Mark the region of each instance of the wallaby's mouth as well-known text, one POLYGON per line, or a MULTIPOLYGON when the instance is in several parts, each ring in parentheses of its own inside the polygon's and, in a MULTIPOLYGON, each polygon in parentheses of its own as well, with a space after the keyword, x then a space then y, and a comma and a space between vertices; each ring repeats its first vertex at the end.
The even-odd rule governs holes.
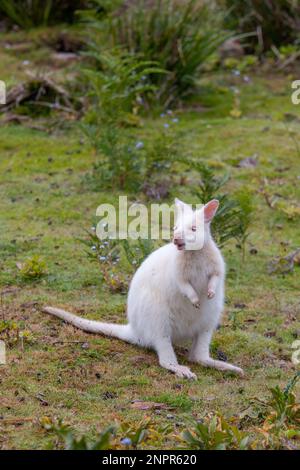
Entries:
POLYGON ((185 249, 185 242, 181 241, 179 241, 175 240, 174 243, 177 247, 178 250, 181 251, 185 249))

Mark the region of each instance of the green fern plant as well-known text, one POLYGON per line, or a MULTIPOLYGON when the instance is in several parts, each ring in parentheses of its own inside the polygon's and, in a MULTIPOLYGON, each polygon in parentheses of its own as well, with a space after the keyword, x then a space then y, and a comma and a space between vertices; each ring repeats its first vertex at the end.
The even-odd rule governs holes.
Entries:
POLYGON ((143 151, 135 147, 134 140, 127 128, 132 124, 137 125, 139 121, 138 115, 139 107, 145 96, 152 92, 156 88, 148 82, 149 74, 162 73, 153 62, 143 61, 137 57, 124 53, 120 49, 108 52, 99 50, 95 45, 90 45, 88 56, 92 62, 94 67, 87 68, 82 71, 83 75, 89 84, 90 107, 81 126, 83 132, 90 142, 99 157, 93 167, 88 179, 91 186, 97 190, 104 187, 117 187, 122 190, 138 190, 144 180, 145 166, 145 157, 143 151))
POLYGON ((120 48, 116 48, 109 50, 105 50, 95 42, 90 42, 85 56, 89 59, 89 66, 81 69, 82 76, 88 84, 88 95, 91 100, 91 107, 87 117, 87 121, 108 126, 120 124, 131 124, 131 121, 136 122, 133 118, 137 114, 145 96, 149 95, 154 92, 155 87, 149 80, 150 75, 165 73, 164 70, 158 67, 155 61, 144 60, 141 56, 128 53, 120 48))

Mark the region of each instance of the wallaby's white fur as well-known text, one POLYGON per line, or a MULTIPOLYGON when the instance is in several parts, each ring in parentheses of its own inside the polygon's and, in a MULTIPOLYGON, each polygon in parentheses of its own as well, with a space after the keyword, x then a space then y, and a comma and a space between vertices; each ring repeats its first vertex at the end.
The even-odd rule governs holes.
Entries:
POLYGON ((221 254, 210 234, 210 222, 218 209, 218 201, 211 201, 203 207, 205 224, 204 247, 198 251, 184 250, 187 238, 195 228, 192 222, 197 213, 181 201, 176 200, 176 207, 185 209, 177 216, 174 237, 174 243, 170 243, 153 252, 142 264, 133 277, 129 290, 127 308, 128 324, 122 325, 105 323, 83 319, 61 309, 46 307, 42 310, 56 316, 87 332, 98 333, 118 338, 137 345, 152 348, 157 352, 160 365, 179 376, 193 379, 197 376, 186 366, 179 365, 172 344, 186 340, 193 340, 188 359, 208 367, 232 371, 243 376, 243 370, 229 363, 212 359, 209 353, 209 347, 212 335, 219 322, 224 302, 224 289, 225 265, 221 254))

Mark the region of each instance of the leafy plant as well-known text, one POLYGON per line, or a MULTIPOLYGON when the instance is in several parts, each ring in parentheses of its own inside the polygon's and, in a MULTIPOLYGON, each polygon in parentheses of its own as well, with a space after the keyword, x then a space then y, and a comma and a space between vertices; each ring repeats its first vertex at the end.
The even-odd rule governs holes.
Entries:
POLYGON ((244 254, 245 248, 245 244, 249 234, 248 231, 251 220, 253 208, 250 193, 243 191, 231 197, 226 193, 221 193, 220 190, 226 184, 230 176, 226 174, 220 177, 216 177, 212 168, 200 161, 189 161, 188 163, 201 177, 198 187, 193 189, 193 193, 201 203, 205 204, 210 200, 215 198, 219 200, 220 204, 218 215, 212 222, 212 231, 215 238, 220 247, 224 246, 229 240, 236 239, 242 248, 244 254))
POLYGON ((12 344, 17 342, 19 338, 20 327, 19 323, 16 322, 12 320, 4 320, 4 319, 0 321, 0 338, 2 339, 4 338, 6 343, 8 344, 12 344))
POLYGON ((58 423, 58 425, 52 425, 51 421, 47 424, 46 428, 53 430, 64 443, 64 450, 106 450, 110 448, 110 442, 113 435, 115 431, 115 427, 111 426, 107 427, 104 431, 100 433, 98 438, 93 442, 88 441, 88 439, 83 434, 81 437, 77 437, 74 432, 69 426, 65 425, 61 422, 58 423))
POLYGON ((271 394, 271 398, 264 404, 267 410, 267 413, 262 427, 256 429, 264 436, 262 444, 265 448, 284 448, 294 449, 295 447, 292 441, 294 438, 299 439, 300 435, 299 431, 300 419, 300 405, 295 396, 294 389, 300 377, 300 372, 297 372, 284 389, 281 389, 278 385, 270 389, 271 394))
POLYGON ((91 231, 86 231, 87 237, 83 239, 79 239, 88 249, 86 253, 89 259, 98 263, 100 267, 103 279, 111 292, 116 293, 116 292, 123 293, 127 292, 128 282, 127 276, 122 275, 121 273, 117 271, 116 266, 120 260, 120 251, 119 240, 107 239, 109 240, 100 240, 96 233, 96 229, 94 226, 91 231))
POLYGON ((278 385, 275 387, 270 389, 272 397, 268 405, 273 409, 271 413, 267 419, 271 422, 276 424, 276 426, 280 427, 285 424, 293 424, 299 426, 300 424, 300 404, 296 402, 296 398, 293 391, 300 377, 300 372, 298 372, 291 380, 286 387, 282 391, 278 385))
POLYGON ((132 267, 136 269, 141 265, 144 260, 154 249, 154 242, 150 239, 139 239, 134 243, 129 243, 128 240, 120 240, 120 243, 123 247, 125 254, 127 260, 132 267))
POLYGON ((105 430, 100 433, 96 440, 91 441, 84 435, 78 436, 76 432, 69 426, 60 421, 56 422, 47 416, 40 418, 40 424, 46 431, 54 432, 62 442, 65 450, 95 450, 122 449, 126 448, 137 449, 144 442, 148 439, 152 441, 157 440, 169 430, 168 428, 155 429, 152 425, 150 419, 143 420, 135 425, 125 422, 118 424, 108 426, 105 430))
POLYGON ((200 450, 232 450, 236 449, 241 450, 246 450, 249 446, 249 436, 245 433, 241 431, 234 425, 229 423, 220 415, 216 415, 212 416, 207 416, 204 421, 193 424, 191 430, 187 429, 183 432, 182 438, 186 444, 186 448, 200 450))
POLYGON ((20 269, 20 274, 24 279, 28 280, 32 280, 41 278, 42 276, 46 274, 46 264, 44 260, 38 255, 33 255, 32 257, 28 259, 23 263, 18 263, 19 271, 20 269))
POLYGON ((7 345, 12 345, 17 343, 21 340, 22 349, 25 342, 29 343, 33 341, 33 336, 31 331, 23 329, 20 323, 16 322, 12 320, 6 320, 2 319, 4 320, 0 320, 0 339, 4 338, 7 345))
MULTIPOLYGON (((175 0, 155 0, 150 2, 146 0, 137 0, 126 4, 109 14, 105 24, 111 41, 112 46, 121 46, 131 53, 140 55, 144 60, 153 61, 169 73, 165 75, 150 74, 151 83, 157 86, 156 98, 166 106, 175 101, 183 98, 192 92, 200 75, 201 69, 224 41, 224 40, 233 34, 222 31, 220 14, 205 2, 200 2, 196 0, 190 0, 186 2, 179 2, 175 0)), ((95 28, 103 31, 103 22, 94 18, 93 23, 95 28)), ((101 34, 98 40, 101 41, 101 34)))
POLYGON ((128 277, 117 270, 117 266, 120 262, 122 254, 125 255, 126 260, 133 269, 137 269, 144 260, 154 249, 154 242, 150 239, 139 239, 135 241, 131 241, 120 239, 114 239, 100 240, 96 233, 96 228, 92 227, 90 231, 86 231, 87 237, 79 240, 81 242, 88 248, 86 251, 88 258, 99 263, 103 278, 106 284, 112 292, 119 292, 123 293, 127 291, 128 285, 128 277))
POLYGON ((136 426, 131 425, 128 423, 122 423, 120 427, 120 433, 124 436, 121 440, 121 444, 122 444, 128 447, 132 447, 136 450, 140 444, 145 441, 149 433, 148 428, 150 421, 148 420, 144 420, 136 426))

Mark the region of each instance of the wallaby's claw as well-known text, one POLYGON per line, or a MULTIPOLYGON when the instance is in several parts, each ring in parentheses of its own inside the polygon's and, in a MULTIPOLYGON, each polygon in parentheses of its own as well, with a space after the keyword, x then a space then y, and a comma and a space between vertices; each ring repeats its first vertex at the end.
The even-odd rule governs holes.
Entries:
POLYGON ((213 289, 208 289, 207 296, 210 300, 211 299, 215 296, 215 291, 211 290, 213 289))

